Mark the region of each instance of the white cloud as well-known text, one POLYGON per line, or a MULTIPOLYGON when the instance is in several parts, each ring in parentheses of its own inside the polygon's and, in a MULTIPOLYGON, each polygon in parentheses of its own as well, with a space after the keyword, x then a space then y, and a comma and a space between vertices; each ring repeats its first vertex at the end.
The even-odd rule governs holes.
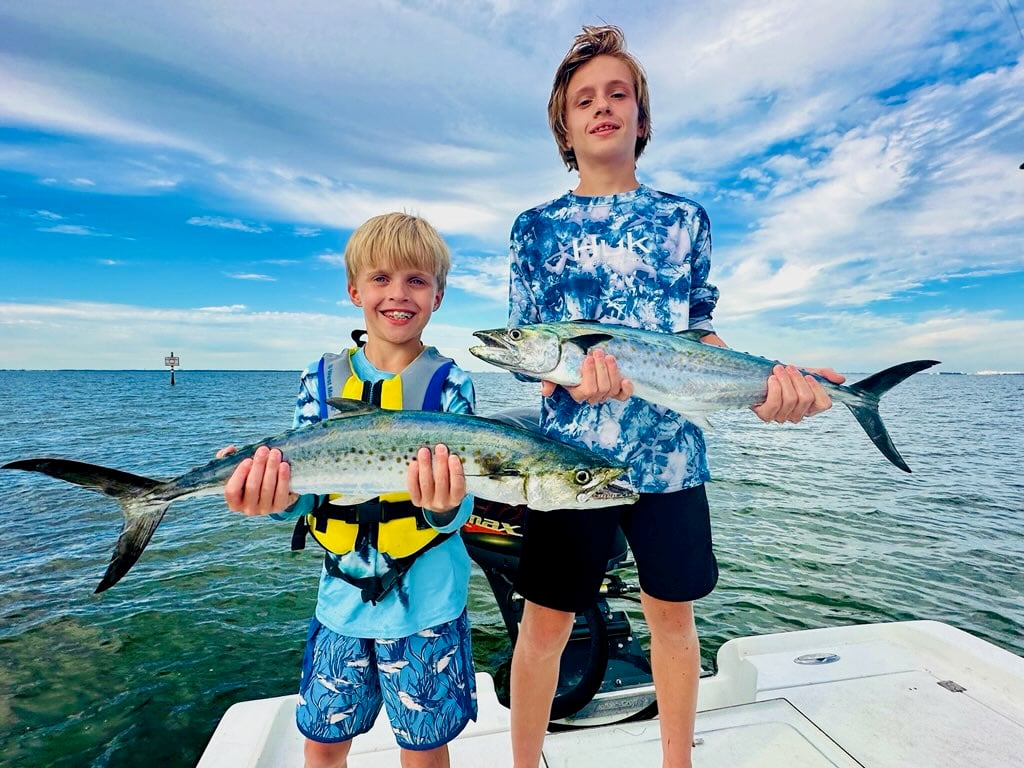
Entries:
POLYGON ((276 282, 277 278, 263 274, 257 273, 224 273, 229 277, 233 279, 251 281, 276 282))
POLYGON ((248 224, 236 218, 232 219, 215 216, 192 216, 185 222, 191 225, 198 226, 233 230, 251 233, 264 233, 272 230, 269 226, 262 224, 248 224))
POLYGON ((51 233, 79 236, 105 237, 109 237, 112 235, 97 231, 90 227, 82 225, 61 224, 49 227, 40 227, 36 231, 51 233))
MULTIPOLYGON (((61 138, 58 142, 8 139, 0 153, 0 167, 79 194, 201 195, 202 208, 226 215, 191 217, 188 224, 251 233, 289 231, 301 238, 353 228, 372 215, 396 209, 423 215, 459 246, 443 312, 472 311, 471 301, 503 306, 507 281, 505 247, 511 222, 518 211, 561 194, 576 181, 560 164, 543 112, 553 69, 581 22, 619 22, 650 75, 656 135, 638 169, 644 182, 697 199, 709 207, 716 234, 713 279, 724 291, 717 318, 751 329, 781 327, 788 316, 807 321, 826 306, 860 329, 877 317, 864 307, 956 276, 997 274, 1023 270, 1024 194, 1017 169, 1024 140, 1024 81, 1018 33, 1002 6, 988 0, 838 3, 816 0, 697 0, 631 8, 603 0, 466 3, 460 0, 342 4, 316 0, 299 14, 283 6, 227 0, 212 6, 111 1, 101 18, 40 1, 5 8, 5 39, 0 42, 0 124, 61 138)), ((1010 354, 985 346, 975 355, 948 328, 940 340, 940 318, 907 316, 875 330, 893 345, 949 343, 964 360, 1010 354)), ((871 360, 872 348, 844 338, 838 324, 819 346, 814 333, 779 330, 762 341, 785 340, 788 349, 829 354, 854 349, 871 360)), ((37 212, 48 232, 100 236, 99 232, 52 211, 37 212)), ((274 279, 231 264, 220 268, 242 282, 274 279)), ((985 315, 994 330, 1015 330, 1007 316, 985 315)), ((340 267, 341 253, 326 251, 313 260, 340 267)), ((950 316, 980 331, 953 306, 950 316)), ((251 317, 237 305, 222 314, 251 317)), ((285 255, 259 264, 293 262, 285 255)))
MULTIPOLYGON (((325 351, 347 347, 350 331, 363 327, 363 315, 349 305, 336 314, 313 312, 260 312, 237 306, 172 309, 113 304, 78 302, 35 304, 0 302, 0 326, 18 331, 6 334, 3 368, 52 368, 52 349, 62 349, 60 366, 70 368, 161 368, 166 349, 174 349, 186 368, 261 369, 300 369, 325 351)), ((719 324, 720 331, 733 348, 802 365, 830 365, 841 371, 871 372, 910 359, 938 359, 944 362, 943 370, 1023 370, 1021 352, 1003 340, 1024 336, 1024 320, 1007 319, 997 312, 941 314, 918 321, 850 312, 791 318, 791 322, 719 324)), ((482 326, 465 324, 467 313, 453 313, 445 303, 423 337, 468 370, 495 371, 466 352, 475 342, 471 332, 482 326)))
POLYGON ((800 182, 772 188, 765 198, 749 235, 716 258, 723 313, 748 315, 765 308, 798 305, 804 302, 856 306, 907 291, 928 282, 960 274, 966 266, 995 273, 1024 270, 1024 254, 1018 245, 1024 228, 1024 188, 1017 179, 1012 145, 1024 146, 1024 104, 1012 94, 1024 92, 1024 67, 1019 65, 954 83, 924 87, 911 94, 903 106, 880 113, 874 120, 837 138, 829 152, 813 163, 789 163, 800 182), (987 117, 979 126, 976 117, 979 113, 987 117))

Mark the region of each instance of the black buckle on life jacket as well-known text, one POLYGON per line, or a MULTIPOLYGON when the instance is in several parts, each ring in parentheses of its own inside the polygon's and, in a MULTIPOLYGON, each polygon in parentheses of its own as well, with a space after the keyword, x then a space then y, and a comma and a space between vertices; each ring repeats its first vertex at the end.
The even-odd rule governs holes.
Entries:
POLYGON ((340 570, 338 557, 330 553, 325 554, 324 567, 330 575, 343 580, 359 589, 362 601, 377 604, 401 582, 404 575, 412 566, 416 559, 429 550, 439 545, 454 535, 455 531, 447 533, 440 533, 422 549, 408 556, 391 560, 389 570, 382 575, 369 577, 355 577, 340 570))

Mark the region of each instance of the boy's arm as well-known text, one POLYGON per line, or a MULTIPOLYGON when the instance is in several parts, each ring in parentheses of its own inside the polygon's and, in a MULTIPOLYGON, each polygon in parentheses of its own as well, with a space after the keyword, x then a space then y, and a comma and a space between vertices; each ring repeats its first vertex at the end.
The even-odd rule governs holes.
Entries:
POLYGON ((509 290, 509 311, 508 326, 538 323, 542 321, 538 303, 538 295, 542 288, 532 279, 531 251, 527 223, 523 215, 519 217, 513 226, 510 238, 509 263, 510 267, 509 290))

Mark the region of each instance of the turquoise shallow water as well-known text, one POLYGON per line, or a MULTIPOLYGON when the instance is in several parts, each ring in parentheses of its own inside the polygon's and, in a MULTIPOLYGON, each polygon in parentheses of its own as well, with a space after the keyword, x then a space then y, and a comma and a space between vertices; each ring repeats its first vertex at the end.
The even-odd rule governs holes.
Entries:
MULTIPOLYGON (((27 473, 0 472, 0 765, 8 766, 193 766, 225 709, 236 701, 290 693, 297 679, 304 630, 314 602, 319 563, 317 552, 290 553, 288 525, 233 515, 214 499, 175 504, 136 567, 114 589, 93 595, 121 527, 117 505, 105 497, 27 473)), ((715 479, 709 487, 721 577, 717 590, 697 605, 705 667, 723 642, 740 635, 875 621, 936 618, 1024 655, 1024 486, 1018 466, 1024 451, 1024 376, 957 376, 917 375, 885 397, 882 412, 890 433, 914 472, 906 476, 883 459, 842 406, 796 427, 763 426, 749 411, 718 414, 707 440, 715 479)), ((297 376, 289 372, 179 372, 172 388, 165 372, 0 372, 0 463, 33 455, 60 455, 166 478, 207 460, 222 444, 250 442, 288 428, 297 376)), ((493 671, 508 653, 501 622, 481 575, 475 573, 471 601, 477 667, 493 671)), ((535 389, 498 373, 475 375, 481 414, 510 404, 534 402, 535 389)))

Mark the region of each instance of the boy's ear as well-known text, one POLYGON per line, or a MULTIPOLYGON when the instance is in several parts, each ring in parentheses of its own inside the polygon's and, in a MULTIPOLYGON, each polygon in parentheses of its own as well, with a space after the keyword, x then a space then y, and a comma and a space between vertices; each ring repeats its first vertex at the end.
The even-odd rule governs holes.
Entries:
POLYGON ((441 305, 444 293, 443 291, 438 291, 436 294, 434 299, 432 311, 437 311, 441 305))
POLYGON ((359 291, 353 284, 349 283, 347 286, 347 291, 351 301, 355 306, 360 307, 362 306, 361 299, 359 295, 359 291))

